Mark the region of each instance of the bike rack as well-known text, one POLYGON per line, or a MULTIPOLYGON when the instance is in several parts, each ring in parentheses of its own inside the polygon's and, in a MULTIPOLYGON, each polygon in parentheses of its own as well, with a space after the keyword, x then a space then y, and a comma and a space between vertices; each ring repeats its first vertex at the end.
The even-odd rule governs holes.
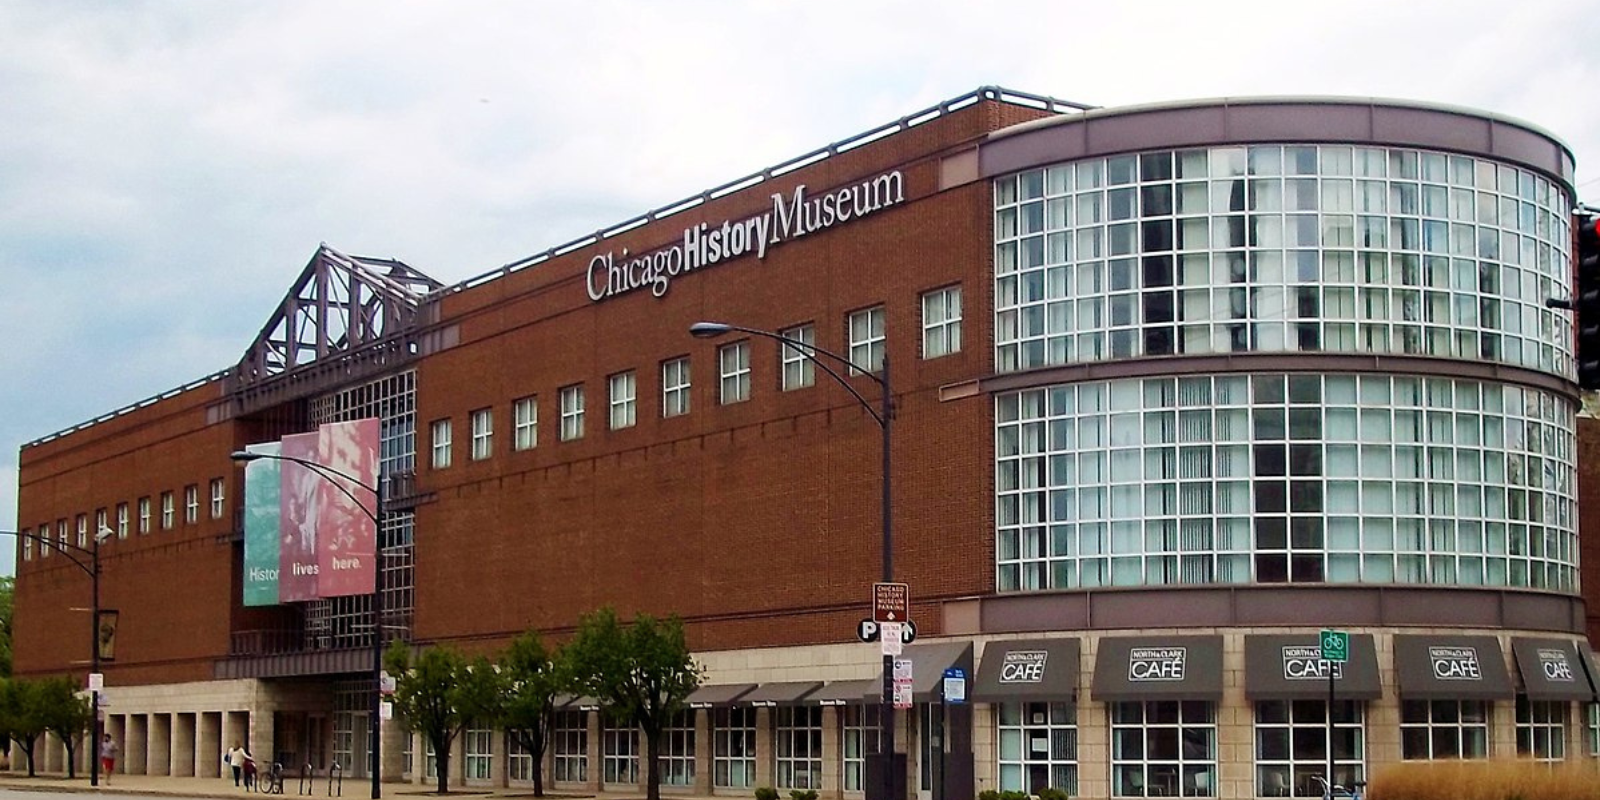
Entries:
POLYGON ((328 783, 328 796, 331 797, 335 796, 335 786, 337 783, 337 796, 342 797, 342 786, 343 768, 341 762, 335 761, 330 768, 328 783))
POLYGON ((315 775, 314 768, 311 763, 307 763, 302 767, 299 783, 299 794, 304 795, 313 795, 314 791, 315 775))

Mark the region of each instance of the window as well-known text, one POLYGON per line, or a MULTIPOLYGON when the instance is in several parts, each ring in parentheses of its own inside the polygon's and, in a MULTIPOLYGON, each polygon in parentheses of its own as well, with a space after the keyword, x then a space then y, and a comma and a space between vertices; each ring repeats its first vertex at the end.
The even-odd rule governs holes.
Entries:
POLYGON ((1035 794, 1047 787, 1059 788, 1075 796, 1077 792, 1077 747, 1076 706, 1071 702, 1006 703, 997 706, 999 733, 999 778, 1001 791, 1012 790, 1035 794))
POLYGON ((776 756, 776 786, 782 789, 821 789, 822 765, 822 707, 817 705, 804 706, 781 706, 777 707, 775 736, 776 756))
POLYGON ((1525 695, 1518 695, 1516 702, 1516 724, 1517 752, 1519 757, 1529 757, 1541 761, 1564 761, 1568 702, 1531 700, 1525 695))
POLYGON ((198 519, 199 512, 198 489, 198 485, 187 485, 184 490, 185 512, 184 520, 186 524, 194 524, 198 519))
POLYGON ((556 712, 552 725, 554 780, 561 782, 587 782, 588 748, 586 714, 579 710, 563 710, 556 712))
POLYGON ((452 426, 449 418, 434 421, 431 425, 432 457, 432 468, 437 469, 447 468, 451 465, 452 455, 452 426))
POLYGON ((665 361, 662 366, 663 407, 663 417, 671 417, 689 413, 691 396, 690 360, 686 357, 665 361))
POLYGON ((923 357, 928 360, 959 352, 961 348, 961 287, 953 286, 927 293, 922 296, 923 324, 923 357))
MULTIPOLYGON (((852 363, 872 372, 881 371, 885 350, 886 341, 885 326, 885 309, 882 305, 850 314, 848 320, 849 358, 852 363)), ((852 367, 850 371, 852 375, 860 374, 861 370, 852 367)))
POLYGON ((465 754, 464 779, 471 781, 486 781, 492 779, 493 743, 494 730, 486 728, 469 728, 465 733, 464 750, 465 754))
POLYGON ((507 763, 509 780, 526 782, 532 780, 533 758, 522 742, 521 732, 516 730, 506 730, 507 746, 507 763))
POLYGON ((560 401, 560 437, 562 441, 570 441, 582 438, 584 430, 584 387, 580 384, 562 388, 559 393, 560 401))
POLYGON ((151 499, 147 496, 141 497, 138 501, 138 534, 146 534, 150 532, 151 499))
MULTIPOLYGON (((1325 775, 1329 743, 1327 736, 1327 702, 1322 700, 1295 700, 1291 701, 1263 701, 1255 704, 1256 797, 1321 796, 1320 786, 1312 777, 1325 775)), ((1334 702, 1333 735, 1334 782, 1347 787, 1364 778, 1363 703, 1349 700, 1334 702)))
MULTIPOLYGON (((780 347, 781 389, 785 391, 808 387, 814 384, 815 365, 811 359, 809 349, 784 343, 780 347)), ((787 339, 809 345, 815 345, 815 326, 810 323, 782 330, 779 334, 787 339)))
POLYGON ((492 409, 485 408, 474 411, 470 414, 471 436, 470 456, 472 460, 484 460, 489 458, 492 454, 493 420, 492 409))
POLYGON ((57 550, 64 553, 66 552, 69 538, 68 520, 62 519, 57 522, 58 543, 57 550))
POLYGON ((51 527, 49 523, 45 523, 40 526, 38 535, 39 541, 39 551, 41 558, 48 557, 53 548, 53 544, 51 532, 51 527))
POLYGON ((424 774, 426 778, 431 779, 437 778, 438 774, 438 765, 436 752, 431 741, 427 736, 423 736, 425 747, 425 763, 424 774))
POLYGON ((747 401, 750 395, 750 342, 746 340, 719 347, 720 381, 720 401, 723 405, 747 401))
POLYGON ((108 524, 108 513, 106 508, 99 508, 95 513, 95 526, 92 534, 97 540, 101 538, 103 531, 109 532, 108 524))
POLYGON ((1587 732, 1589 755, 1594 756, 1600 756, 1600 703, 1585 703, 1588 720, 1588 728, 1587 732))
POLYGON ((161 508, 161 517, 160 524, 162 530, 169 530, 174 527, 175 519, 175 497, 173 492, 167 491, 160 494, 161 508))
POLYGON ((636 422, 636 375, 632 370, 610 376, 610 427, 614 430, 632 427, 636 422))
POLYGON ((1146 797, 1164 795, 1217 797, 1217 734, 1214 703, 1201 701, 1118 702, 1111 706, 1113 796, 1146 797))
POLYGON ((25 561, 31 561, 33 556, 33 546, 34 538, 30 534, 21 536, 22 559, 25 561))
POLYGON ((717 707, 712 709, 713 763, 713 786, 723 788, 748 788, 754 786, 755 776, 755 731, 756 709, 752 707, 717 707))
POLYGON ((222 519, 224 512, 225 488, 225 481, 221 478, 213 478, 210 483, 210 511, 212 519, 222 519))
POLYGON ((1402 757, 1409 760, 1454 759, 1485 759, 1488 754, 1489 724, 1489 705, 1486 701, 1424 700, 1401 700, 1401 717, 1402 757))
POLYGON ((617 783, 634 784, 639 783, 639 760, 638 731, 634 728, 616 728, 608 720, 603 730, 603 782, 608 785, 617 783))
POLYGON ((89 545, 87 536, 88 530, 88 518, 86 514, 80 514, 76 516, 76 545, 80 548, 85 548, 89 545))
POLYGON ((686 709, 678 712, 661 734, 658 760, 662 785, 681 786, 692 786, 695 778, 695 734, 694 711, 686 709))
POLYGON ((865 755, 869 741, 874 741, 878 727, 878 705, 858 704, 842 706, 843 736, 843 781, 845 791, 860 792, 865 790, 865 755))
POLYGON ((126 539, 128 535, 129 511, 128 504, 124 502, 117 505, 116 510, 116 521, 117 525, 116 530, 117 538, 122 539, 126 539))
POLYGON ((537 424, 538 418, 536 396, 528 396, 515 401, 513 405, 514 429, 514 449, 519 451, 531 449, 537 446, 537 424))

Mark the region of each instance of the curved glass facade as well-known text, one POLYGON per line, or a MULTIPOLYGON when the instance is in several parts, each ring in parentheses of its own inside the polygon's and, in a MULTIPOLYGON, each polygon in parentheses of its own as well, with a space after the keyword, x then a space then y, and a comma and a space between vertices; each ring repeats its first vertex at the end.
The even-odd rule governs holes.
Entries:
POLYGON ((1211 375, 1092 381, 1000 394, 996 398, 997 588, 1002 591, 1175 584, 1349 582, 1524 587, 1576 592, 1575 409, 1569 400, 1547 391, 1498 383, 1377 374, 1291 374, 1211 375))
POLYGON ((1307 351, 1417 354, 1497 362, 1571 376, 1571 317, 1543 307, 1545 298, 1569 296, 1569 203, 1564 189, 1539 173, 1483 159, 1411 149, 1316 145, 1259 145, 1155 152, 1087 160, 1021 172, 995 180, 995 368, 1001 372, 1116 358, 1249 351, 1307 351))

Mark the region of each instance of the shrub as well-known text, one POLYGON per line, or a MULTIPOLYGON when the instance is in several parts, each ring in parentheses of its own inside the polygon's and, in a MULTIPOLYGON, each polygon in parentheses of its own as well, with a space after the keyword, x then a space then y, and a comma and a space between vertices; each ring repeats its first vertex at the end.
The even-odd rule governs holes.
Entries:
POLYGON ((1001 794, 999 791, 991 789, 982 790, 978 795, 978 800, 1001 800, 1001 794))
POLYGON ((789 793, 791 800, 818 800, 818 792, 814 789, 791 789, 789 793))
POLYGON ((1047 787, 1039 791, 1038 796, 1038 800, 1069 800, 1069 795, 1065 790, 1054 787, 1047 787))
POLYGON ((1551 764, 1522 760, 1494 760, 1488 761, 1405 762, 1382 768, 1373 775, 1366 796, 1369 800, 1600 800, 1600 786, 1591 767, 1580 762, 1551 764))
POLYGON ((776 789, 768 786, 756 787, 754 794, 755 800, 778 800, 779 795, 776 789))
POLYGON ((1031 800, 1031 795, 1027 792, 1015 790, 1008 790, 1000 793, 1000 800, 1031 800))

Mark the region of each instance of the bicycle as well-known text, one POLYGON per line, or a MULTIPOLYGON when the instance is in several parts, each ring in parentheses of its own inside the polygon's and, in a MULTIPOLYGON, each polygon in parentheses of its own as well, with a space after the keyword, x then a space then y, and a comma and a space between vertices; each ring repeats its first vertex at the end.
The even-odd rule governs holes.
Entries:
POLYGON ((1322 775, 1311 775, 1312 779, 1322 786, 1323 790, 1322 797, 1326 800, 1333 800, 1333 798, 1351 798, 1351 800, 1362 800, 1362 791, 1366 784, 1365 780, 1352 782, 1352 788, 1347 788, 1341 784, 1330 784, 1322 775))

